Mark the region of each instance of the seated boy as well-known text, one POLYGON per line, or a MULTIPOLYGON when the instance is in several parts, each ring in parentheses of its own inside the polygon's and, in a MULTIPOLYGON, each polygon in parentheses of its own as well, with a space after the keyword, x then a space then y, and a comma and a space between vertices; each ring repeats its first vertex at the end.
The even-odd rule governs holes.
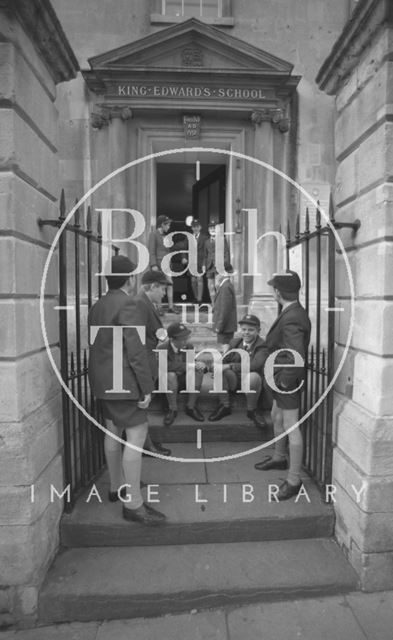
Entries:
POLYGON ((242 388, 242 374, 241 357, 239 353, 230 353, 232 349, 244 349, 249 355, 249 367, 243 367, 244 373, 243 388, 246 382, 252 392, 246 393, 247 416, 258 429, 266 427, 265 421, 257 417, 256 410, 263 383, 263 370, 267 354, 265 342, 259 335, 260 327, 260 322, 257 316, 248 314, 239 321, 241 336, 231 340, 227 354, 223 358, 222 370, 223 380, 223 389, 227 392, 223 395, 218 407, 209 417, 209 421, 218 421, 231 413, 229 392, 235 392, 242 388))
MULTIPOLYGON (((193 350, 194 346, 188 341, 191 331, 182 323, 174 322, 167 327, 168 339, 157 347, 158 351, 167 350, 167 388, 169 392, 167 396, 169 409, 164 418, 164 425, 168 427, 173 423, 177 415, 177 392, 186 389, 186 376, 187 366, 185 349, 189 349, 193 350)), ((199 422, 203 422, 205 418, 196 405, 206 367, 205 362, 195 361, 195 388, 197 392, 187 394, 187 399, 186 414, 199 422)))

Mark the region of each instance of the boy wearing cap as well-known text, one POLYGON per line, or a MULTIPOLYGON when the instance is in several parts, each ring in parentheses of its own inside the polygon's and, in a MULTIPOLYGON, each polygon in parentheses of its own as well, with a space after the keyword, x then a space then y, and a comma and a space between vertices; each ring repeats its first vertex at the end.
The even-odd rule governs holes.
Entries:
MULTIPOLYGON (((235 291, 231 279, 230 275, 217 274, 215 279, 216 289, 216 294, 214 299, 213 314, 213 329, 217 335, 217 343, 223 345, 229 345, 237 328, 237 304, 235 291)), ((225 265, 226 273, 233 274, 233 267, 230 265, 225 265)))
MULTIPOLYGON (((211 220, 208 226, 209 238, 205 241, 204 250, 203 268, 206 274, 209 293, 211 300, 213 303, 216 293, 215 278, 217 274, 216 263, 216 228, 219 224, 217 220, 211 220)), ((225 237, 224 238, 224 264, 230 264, 230 255, 229 246, 225 237)))
POLYGON ((266 427, 265 421, 258 418, 256 412, 259 397, 262 390, 263 369, 267 356, 266 344, 259 334, 260 328, 260 320, 256 315, 247 314, 239 322, 241 336, 231 340, 228 351, 224 357, 222 366, 223 388, 227 393, 223 395, 219 406, 209 417, 209 421, 217 421, 231 413, 229 392, 233 393, 245 386, 245 382, 252 393, 246 393, 247 416, 257 428, 261 429, 266 427), (232 349, 245 350, 249 355, 249 367, 244 375, 242 371, 241 357, 237 352, 231 353, 232 349), (246 377, 242 384, 242 374, 246 377))
MULTIPOLYGON (((168 336, 168 340, 158 346, 157 351, 167 351, 167 367, 163 373, 167 376, 167 388, 169 392, 167 396, 169 409, 164 418, 164 426, 169 427, 174 421, 177 415, 177 392, 186 388, 186 378, 187 366, 185 350, 194 350, 192 343, 188 340, 191 332, 184 324, 175 322, 170 324, 167 329, 168 336)), ((197 398, 200 391, 203 379, 203 375, 206 370, 206 365, 200 361, 195 361, 195 385, 196 393, 191 393, 187 394, 187 399, 186 414, 199 422, 204 422, 204 417, 196 405, 197 398)))
MULTIPOLYGON (((154 383, 156 383, 158 375, 156 356, 154 351, 159 341, 160 332, 164 333, 164 329, 157 308, 165 294, 167 281, 165 275, 160 271, 146 271, 142 277, 142 285, 140 290, 136 296, 128 303, 122 309, 119 316, 121 324, 126 325, 134 324, 145 327, 145 346, 152 376, 154 383)), ((171 451, 157 442, 153 442, 148 433, 145 444, 145 450, 164 455, 170 455, 171 451)))
MULTIPOLYGON (((153 271, 160 271, 162 259, 170 252, 170 249, 164 245, 164 239, 169 231, 171 224, 171 219, 163 214, 157 217, 156 230, 150 232, 148 246, 149 244, 150 268, 153 271)), ((179 313, 179 310, 174 307, 173 302, 173 285, 172 278, 167 274, 167 286, 168 308, 168 312, 173 313, 179 313)), ((159 314, 162 315, 161 307, 159 305, 159 314)))
MULTIPOLYGON (((306 311, 300 303, 298 298, 301 285, 300 278, 296 272, 289 271, 283 274, 275 274, 268 284, 273 287, 275 298, 282 308, 281 312, 271 327, 266 337, 266 344, 269 355, 282 351, 274 358, 274 380, 272 416, 273 420, 275 437, 281 436, 291 428, 299 420, 300 393, 304 377, 304 367, 294 366, 294 354, 284 350, 291 350, 295 352, 305 361, 311 333, 311 323, 306 311)), ((289 441, 289 469, 287 478, 280 487, 276 497, 280 500, 286 500, 297 494, 301 486, 300 475, 303 456, 303 442, 301 430, 297 427, 288 433, 289 441)), ((258 470, 280 469, 287 469, 286 450, 286 437, 281 437, 275 444, 274 455, 255 465, 258 470)))
POLYGON ((125 256, 119 255, 112 258, 112 275, 106 276, 109 291, 90 308, 88 319, 89 328, 100 327, 90 348, 88 374, 92 392, 100 402, 107 429, 104 444, 104 450, 110 478, 109 500, 113 502, 126 497, 124 491, 120 489, 124 482, 132 489, 131 500, 123 505, 123 518, 150 526, 162 524, 165 520, 165 516, 144 503, 140 492, 141 452, 132 447, 143 448, 148 427, 146 410, 150 402, 154 385, 146 350, 136 330, 123 329, 122 360, 115 365, 122 368, 122 392, 110 391, 114 387, 114 344, 115 336, 111 327, 122 325, 120 316, 124 306, 128 305, 127 324, 138 326, 135 301, 129 295, 135 287, 135 277, 131 274, 137 267, 125 256), (122 454, 121 443, 113 435, 120 439, 124 429, 126 434, 126 445, 122 454))
POLYGON ((202 232, 202 228, 199 220, 194 218, 191 223, 191 228, 197 244, 197 272, 203 275, 195 276, 191 274, 191 284, 194 297, 198 304, 202 304, 203 290, 203 276, 204 249, 207 236, 202 232))

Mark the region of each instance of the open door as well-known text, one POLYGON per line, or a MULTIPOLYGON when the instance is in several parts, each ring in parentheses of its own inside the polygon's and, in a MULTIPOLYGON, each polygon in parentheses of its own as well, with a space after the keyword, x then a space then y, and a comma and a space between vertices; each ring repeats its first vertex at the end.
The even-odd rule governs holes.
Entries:
POLYGON ((225 223, 226 184, 226 169, 225 165, 221 165, 194 184, 192 192, 192 199, 193 216, 199 219, 204 230, 207 230, 208 224, 212 219, 216 219, 220 223, 225 223))

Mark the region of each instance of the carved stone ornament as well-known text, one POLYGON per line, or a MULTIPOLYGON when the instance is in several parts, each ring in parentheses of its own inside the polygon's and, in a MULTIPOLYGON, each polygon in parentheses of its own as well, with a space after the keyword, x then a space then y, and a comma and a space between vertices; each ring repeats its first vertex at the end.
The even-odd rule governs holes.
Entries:
POLYGON ((280 132, 285 133, 289 131, 290 125, 290 120, 285 114, 283 108, 266 108, 254 111, 253 111, 251 115, 251 121, 254 127, 255 128, 263 122, 270 122, 279 129, 280 132))
POLYGON ((116 118, 120 118, 124 121, 131 119, 133 116, 132 110, 128 107, 102 107, 96 106, 94 111, 91 114, 91 125, 93 129, 101 129, 108 126, 112 119, 116 118))
POLYGON ((196 46, 188 46, 182 50, 181 55, 182 66, 193 67, 203 67, 204 64, 203 59, 203 50, 196 46))

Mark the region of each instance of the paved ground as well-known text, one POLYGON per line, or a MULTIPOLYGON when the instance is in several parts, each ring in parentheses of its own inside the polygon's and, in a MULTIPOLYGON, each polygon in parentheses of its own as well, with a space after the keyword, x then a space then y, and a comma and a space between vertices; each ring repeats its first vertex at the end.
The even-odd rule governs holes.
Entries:
POLYGON ((274 602, 236 608, 230 608, 161 617, 154 619, 140 619, 55 625, 31 630, 0 632, 0 640, 299 640, 393 640, 393 591, 374 594, 355 593, 344 596, 274 602))

